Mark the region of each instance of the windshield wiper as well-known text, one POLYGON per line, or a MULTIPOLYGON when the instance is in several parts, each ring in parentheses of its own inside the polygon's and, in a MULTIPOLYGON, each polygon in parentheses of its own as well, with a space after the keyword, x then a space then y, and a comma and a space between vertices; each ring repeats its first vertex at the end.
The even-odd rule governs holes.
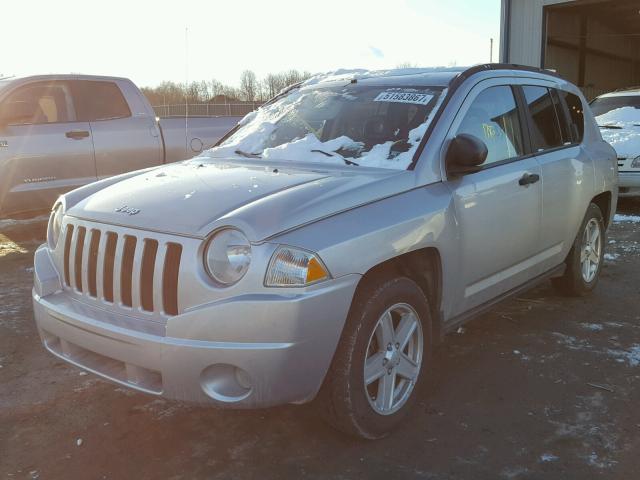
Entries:
POLYGON ((597 125, 601 128, 608 129, 622 129, 623 127, 615 125, 597 125))
POLYGON ((258 154, 250 153, 237 149, 239 150, 235 150, 234 153, 242 156, 246 158, 263 158, 258 154))
POLYGON ((359 165, 359 164, 355 162, 349 160, 336 152, 334 152, 334 154, 321 150, 317 149, 314 149, 310 151, 313 153, 320 153, 328 157, 333 157, 337 155, 344 161, 346 165, 360 166, 359 165))

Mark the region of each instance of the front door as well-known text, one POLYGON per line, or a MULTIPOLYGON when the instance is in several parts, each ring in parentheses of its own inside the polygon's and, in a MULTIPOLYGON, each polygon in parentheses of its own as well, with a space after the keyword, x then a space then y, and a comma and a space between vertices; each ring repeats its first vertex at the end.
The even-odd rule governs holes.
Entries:
POLYGON ((89 123, 77 121, 73 102, 67 82, 35 82, 18 88, 7 96, 0 106, 0 114, 3 119, 0 131, 0 216, 24 215, 48 210, 60 194, 96 180, 96 173, 91 135, 89 123))
POLYGON ((517 105, 512 87, 505 85, 475 87, 453 125, 454 136, 463 133, 474 135, 487 144, 488 156, 481 171, 448 180, 448 186, 453 191, 454 204, 459 223, 461 256, 460 261, 458 301, 454 307, 454 315, 467 311, 500 295, 525 282, 535 274, 537 244, 540 238, 541 200, 540 167, 534 158, 526 155, 522 117, 517 105))

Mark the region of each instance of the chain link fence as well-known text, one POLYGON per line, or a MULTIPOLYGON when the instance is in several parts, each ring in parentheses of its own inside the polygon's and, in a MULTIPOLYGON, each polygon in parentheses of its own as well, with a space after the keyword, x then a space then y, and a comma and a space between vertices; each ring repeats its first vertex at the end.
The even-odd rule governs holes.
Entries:
POLYGON ((170 117, 185 117, 187 114, 194 117, 201 116, 205 117, 226 116, 243 116, 247 114, 261 106, 262 102, 245 102, 241 103, 215 103, 197 104, 159 105, 153 106, 156 116, 163 118, 170 117))

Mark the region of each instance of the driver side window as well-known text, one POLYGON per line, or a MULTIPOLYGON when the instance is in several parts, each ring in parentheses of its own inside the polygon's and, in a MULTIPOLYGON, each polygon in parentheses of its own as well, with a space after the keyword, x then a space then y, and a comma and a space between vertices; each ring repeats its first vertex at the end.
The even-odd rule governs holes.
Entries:
POLYGON ((512 89, 508 86, 498 86, 488 88, 479 94, 469 108, 456 134, 470 134, 481 140, 487 145, 488 155, 484 165, 504 161, 524 155, 524 150, 521 125, 516 102, 512 89))
POLYGON ((2 104, 2 117, 11 125, 41 124, 66 122, 73 121, 75 116, 73 112, 70 93, 66 84, 58 83, 37 83, 24 86, 11 93, 2 104))

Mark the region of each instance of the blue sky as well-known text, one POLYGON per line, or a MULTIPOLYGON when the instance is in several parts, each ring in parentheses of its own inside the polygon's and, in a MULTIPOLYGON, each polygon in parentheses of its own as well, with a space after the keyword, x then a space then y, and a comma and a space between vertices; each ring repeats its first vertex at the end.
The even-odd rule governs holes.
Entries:
POLYGON ((292 68, 317 72, 345 68, 392 68, 404 62, 419 66, 466 65, 489 61, 489 38, 495 38, 494 60, 498 54, 500 14, 500 0, 316 0, 312 2, 297 0, 184 0, 177 2, 114 0, 93 3, 82 0, 25 0, 7 2, 3 7, 3 18, 17 20, 3 23, 0 35, 3 51, 0 73, 20 75, 43 73, 80 73, 128 76, 141 86, 157 85, 161 80, 210 80, 214 78, 235 85, 243 69, 252 69, 259 76, 292 68))

